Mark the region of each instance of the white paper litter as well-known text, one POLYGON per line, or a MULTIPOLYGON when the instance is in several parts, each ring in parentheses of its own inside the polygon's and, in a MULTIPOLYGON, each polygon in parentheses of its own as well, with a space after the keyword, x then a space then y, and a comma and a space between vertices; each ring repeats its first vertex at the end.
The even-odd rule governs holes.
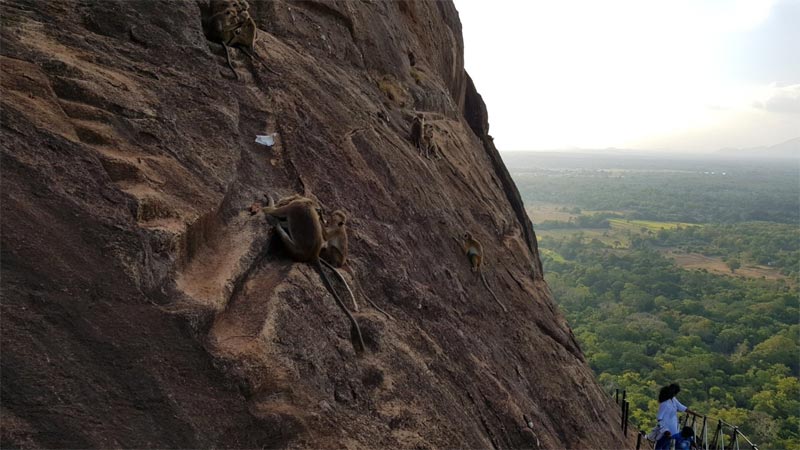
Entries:
POLYGON ((269 146, 269 147, 273 146, 275 142, 274 139, 275 133, 271 133, 273 134, 265 135, 256 135, 256 137, 255 142, 262 145, 269 146))

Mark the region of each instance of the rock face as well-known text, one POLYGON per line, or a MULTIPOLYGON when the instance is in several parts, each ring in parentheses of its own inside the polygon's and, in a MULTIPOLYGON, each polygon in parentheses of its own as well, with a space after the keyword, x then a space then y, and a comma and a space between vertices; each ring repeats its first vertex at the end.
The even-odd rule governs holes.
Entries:
POLYGON ((449 1, 336 2, 250 1, 250 12, 258 25, 257 61, 231 50, 238 81, 226 64, 223 48, 205 39, 202 23, 208 5, 193 1, 11 1, 2 2, 2 418, 1 447, 54 447, 585 448, 623 448, 618 411, 597 384, 544 283, 534 235, 519 196, 489 136, 486 108, 463 68, 463 47, 457 11, 449 1), (265 193, 316 196, 329 212, 340 207, 350 212, 350 259, 345 275, 362 305, 356 314, 368 348, 362 356, 355 353, 347 320, 311 266, 291 262, 272 239, 263 215, 251 216, 245 209, 265 193), (504 314, 472 272, 454 237, 466 230, 482 241, 486 252, 485 277, 510 311, 504 314), (408 132, 413 111, 424 111, 441 150, 428 160, 409 143, 408 132), (255 136, 274 133, 273 147, 255 144, 255 136), (366 297, 390 313, 392 320, 368 305, 366 297))

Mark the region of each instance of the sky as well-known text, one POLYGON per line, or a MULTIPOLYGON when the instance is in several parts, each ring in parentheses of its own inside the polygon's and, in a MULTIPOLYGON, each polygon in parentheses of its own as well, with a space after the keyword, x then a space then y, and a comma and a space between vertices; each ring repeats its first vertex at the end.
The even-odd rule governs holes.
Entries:
POLYGON ((713 151, 722 148, 747 148, 776 144, 800 136, 800 0, 454 0, 462 23, 465 47, 465 66, 488 107, 491 134, 500 151, 615 148, 644 150, 713 151))

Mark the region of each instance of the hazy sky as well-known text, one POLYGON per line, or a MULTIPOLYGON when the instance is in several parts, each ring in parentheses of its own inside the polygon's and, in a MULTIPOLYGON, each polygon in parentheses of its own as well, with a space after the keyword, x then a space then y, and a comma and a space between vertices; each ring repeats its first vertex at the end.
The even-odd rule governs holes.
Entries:
POLYGON ((747 147, 776 144, 800 135, 800 0, 454 0, 463 26, 466 67, 487 104, 492 137, 500 150, 619 147, 640 149, 713 150, 724 147, 747 147))

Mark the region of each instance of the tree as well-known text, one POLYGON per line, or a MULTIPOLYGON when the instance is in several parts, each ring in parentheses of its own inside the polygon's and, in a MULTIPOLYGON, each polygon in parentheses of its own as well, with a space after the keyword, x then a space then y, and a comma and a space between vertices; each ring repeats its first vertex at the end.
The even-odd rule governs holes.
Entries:
POLYGON ((783 334, 778 334, 756 345, 748 356, 751 363, 763 365, 781 364, 790 367, 795 375, 798 373, 798 367, 799 363, 797 357, 799 351, 797 342, 793 339, 783 334))

